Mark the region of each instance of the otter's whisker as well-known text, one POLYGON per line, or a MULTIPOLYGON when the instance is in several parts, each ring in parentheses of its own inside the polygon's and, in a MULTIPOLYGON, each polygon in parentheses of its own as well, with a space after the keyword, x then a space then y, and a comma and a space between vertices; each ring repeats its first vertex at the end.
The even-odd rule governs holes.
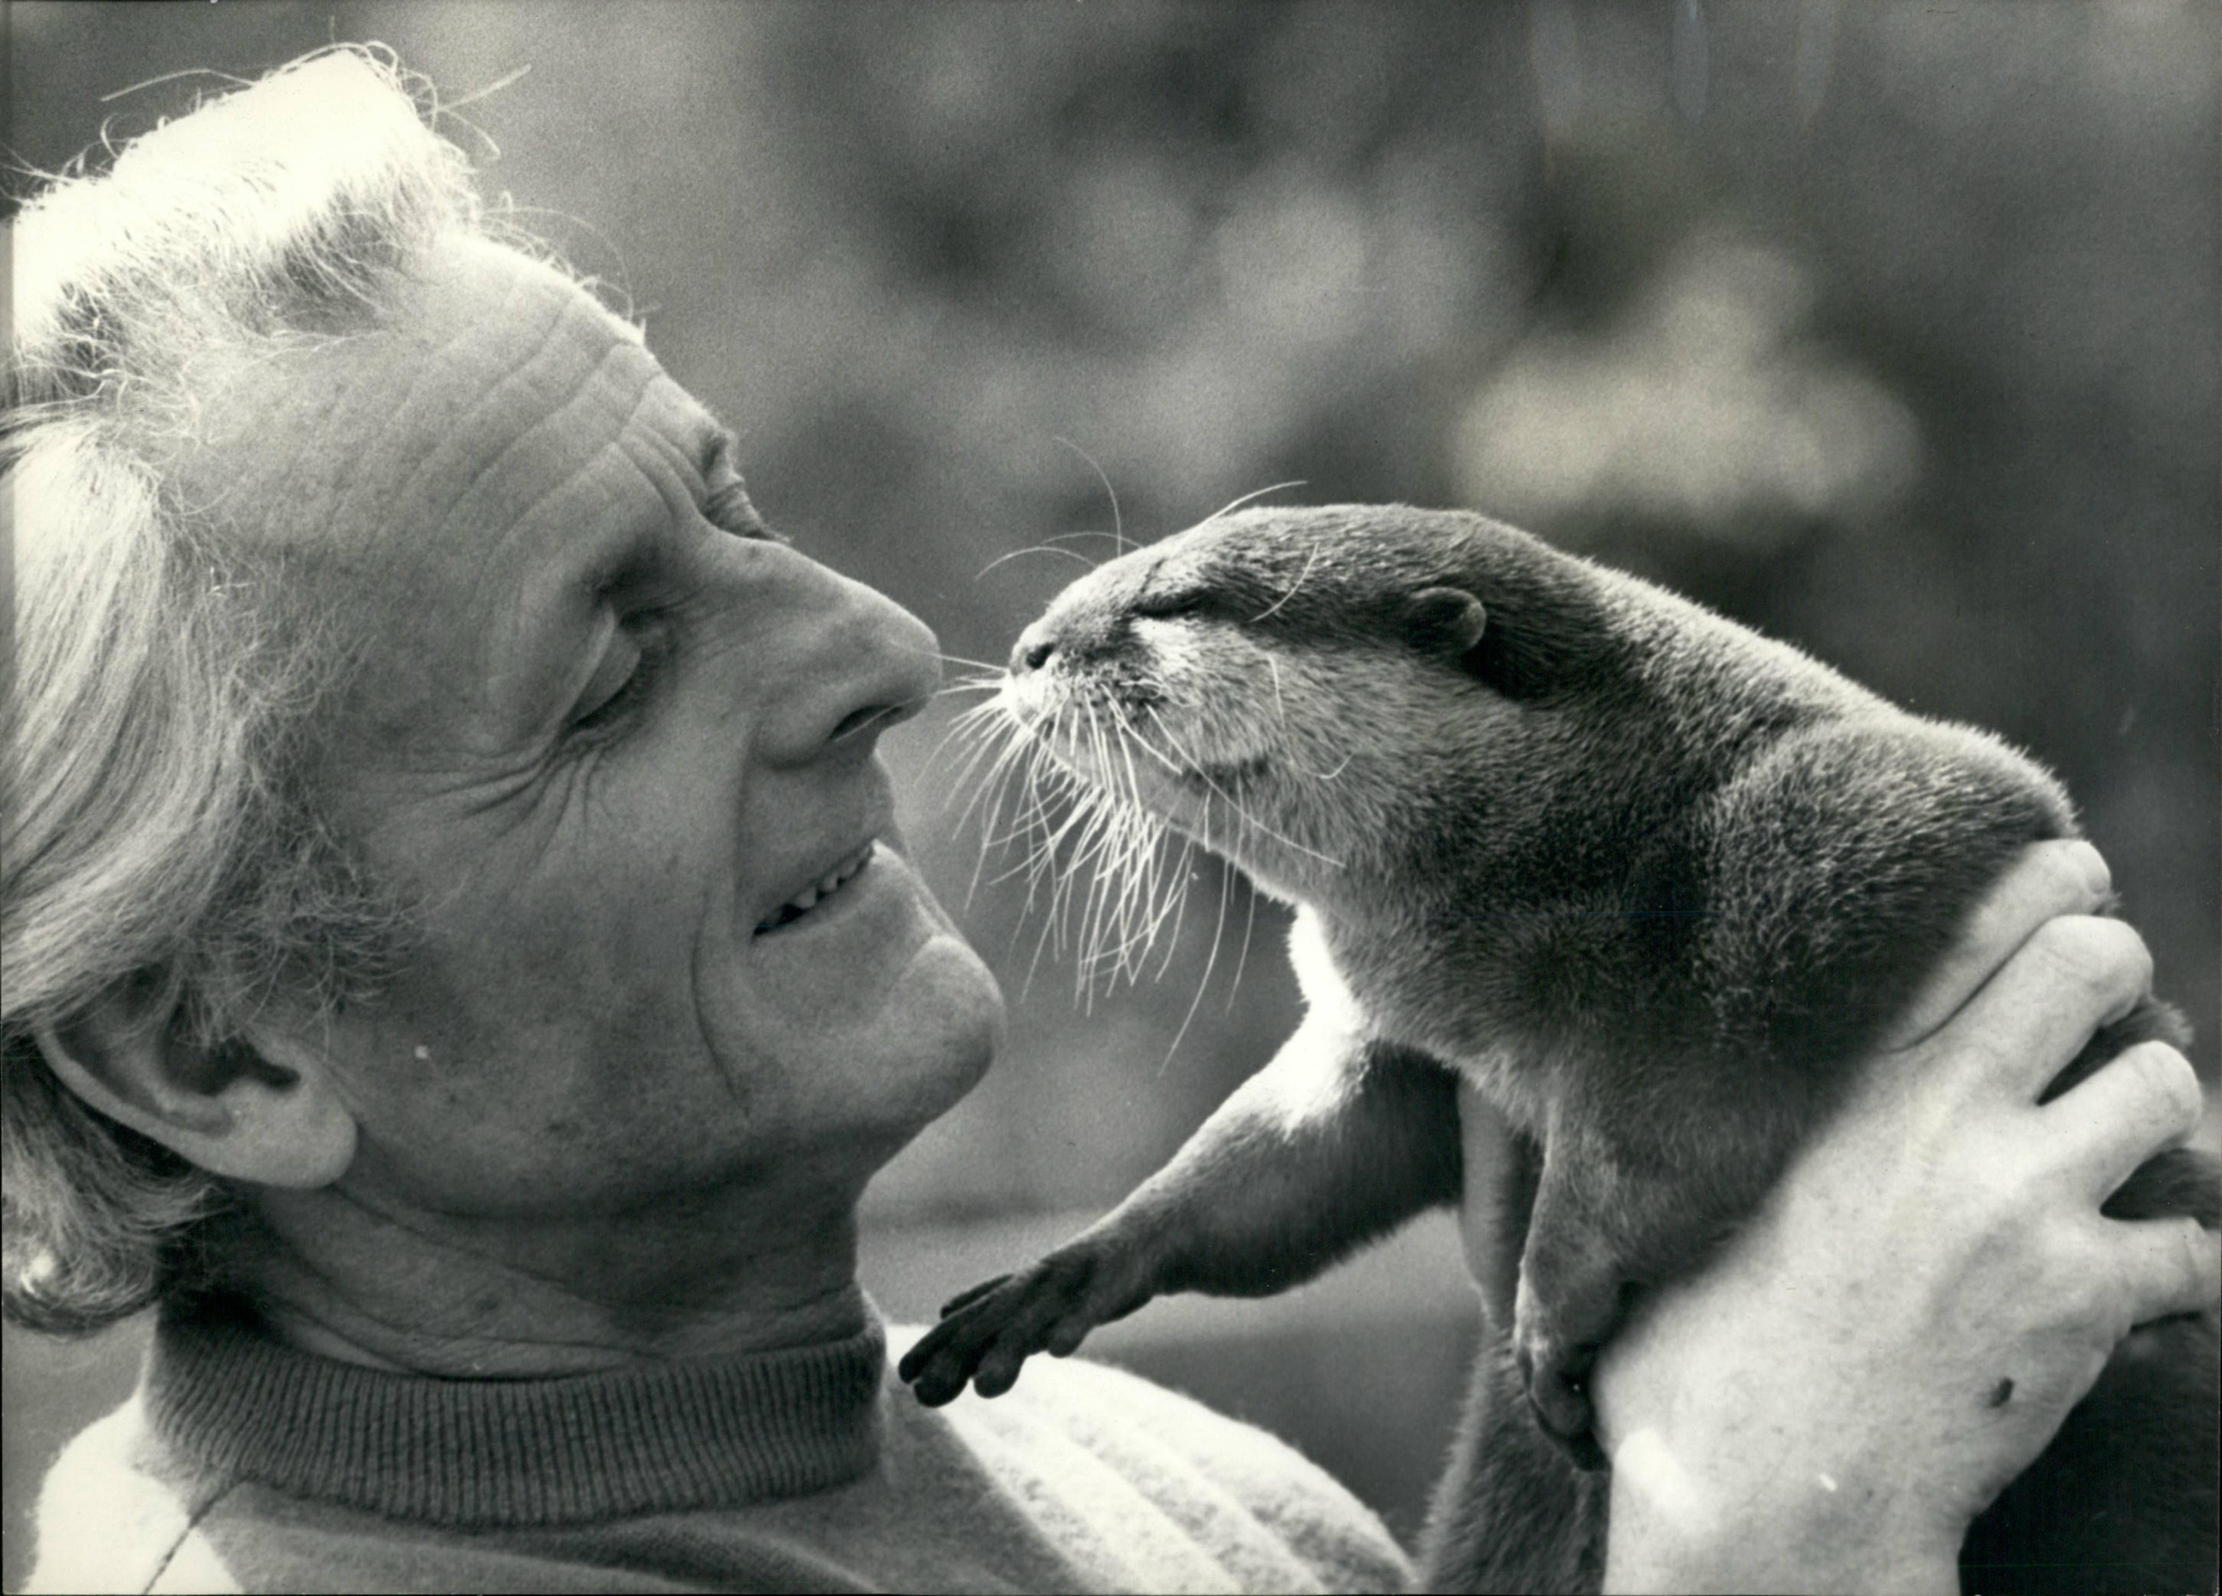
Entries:
POLYGON ((1162 907, 1159 895, 1159 869, 1164 851, 1158 845, 1164 829, 1142 799, 1139 772, 1133 760, 1133 750, 1138 744, 1147 756, 1156 752, 1124 712, 1114 703, 1110 708, 1121 734, 1121 762, 1127 791, 1124 809, 1133 821, 1133 847, 1123 865, 1128 888, 1122 900, 1122 924, 1128 928, 1127 947, 1139 947, 1135 961, 1126 966, 1132 980, 1141 975, 1140 957, 1145 955, 1168 911, 1184 894, 1177 879, 1162 907))
MULTIPOLYGON (((1103 869, 1100 864, 1091 873, 1092 878, 1081 920, 1081 958, 1079 978, 1085 984, 1090 966, 1097 961, 1108 938, 1107 907, 1109 894, 1116 881, 1115 872, 1103 869)), ((1112 767, 1109 733, 1090 705, 1090 742, 1092 755, 1098 769, 1108 772, 1112 767)), ((1101 810, 1108 818, 1101 838, 1106 849, 1118 837, 1120 812, 1115 805, 1104 803, 1101 810)), ((1099 850, 1093 857, 1100 861, 1104 854, 1099 850)), ((1116 705, 1106 705, 1116 717, 1116 705)))
POLYGON ((1071 800, 1062 820, 1052 824, 1049 782, 1044 777, 1054 778, 1056 773, 1037 761, 1032 771, 1036 778, 1028 793, 1029 805, 1023 818, 1027 830, 1040 838, 1029 861, 1027 906, 1032 907, 1037 889, 1046 877, 1050 883, 1050 910, 1053 923, 1055 919, 1067 872, 1056 869, 1058 853, 1067 838, 1077 831, 1083 836, 1095 822, 1094 808, 1084 792, 1056 793, 1071 800))
POLYGON ((1239 496, 1205 518, 1199 525, 1208 525, 1244 505, 1271 493, 1287 488, 1303 487, 1307 485, 1303 480, 1290 480, 1266 486, 1239 496))
POLYGON ((1246 967, 1247 953, 1254 931, 1258 893, 1255 887, 1245 883, 1244 888, 1246 905, 1245 926, 1234 976, 1230 986, 1226 1004, 1226 1012, 1232 1013, 1236 996, 1240 990, 1246 967))
POLYGON ((1076 958, 1072 992, 1087 1004, 1093 995, 1088 978, 1097 963, 1105 934, 1102 922, 1102 894, 1106 877, 1097 861, 1117 846, 1122 818, 1117 810, 1091 791, 1088 802, 1092 820, 1086 837, 1071 853, 1071 864, 1060 881, 1070 914, 1078 924, 1073 927, 1073 953, 1076 958), (1078 894, 1074 887, 1083 871, 1087 871, 1087 894, 1078 894))
MULTIPOLYGON (((1003 794, 999 789, 991 804, 986 817, 988 823, 983 826, 980 845, 967 891, 967 903, 969 907, 977 893, 991 853, 1006 845, 1013 839, 1008 835, 998 837, 994 824, 1000 817, 1003 794)), ((1024 866, 1022 864, 989 879, 989 885, 998 885, 1012 873, 1024 866)))
MULTIPOLYGON (((983 804, 983 853, 993 843, 1000 826, 1004 799, 1015 773, 1029 761, 1032 751, 1027 733, 1016 722, 1000 717, 984 724, 982 750, 992 750, 992 756, 957 821, 960 826, 983 804)), ((961 773, 968 780, 980 756, 976 755, 961 773)))
MULTIPOLYGON (((1073 934, 1074 945, 1080 955, 1081 968, 1075 974, 1075 1000, 1084 998, 1085 951, 1090 933, 1088 911, 1084 900, 1075 908, 1077 876, 1102 843, 1113 822, 1109 812, 1101 806, 1091 787, 1087 803, 1088 824, 1079 834, 1079 840, 1065 854, 1057 885, 1068 917, 1077 913, 1078 925, 1073 934)), ((1084 735, 1086 748, 1091 754, 1101 747, 1101 727, 1096 705, 1091 700, 1086 707, 1084 735)))
POLYGON ((1126 541, 1123 535, 1123 521, 1116 492, 1106 472, 1094 457, 1072 440, 1057 435, 1054 439, 1080 457, 1094 472, 1104 487, 1113 514, 1115 547, 1120 554, 1126 553, 1126 541))
MULTIPOLYGON (((1043 838, 1031 861, 1035 868, 1029 869, 1026 908, 1032 911, 1041 870, 1054 862, 1056 843, 1061 831, 1051 831, 1044 822, 1043 838)), ((1022 996, 1029 991, 1052 933, 1058 926, 1055 891, 1053 886, 1050 912, 1044 917, 1022 987, 1022 996)), ((1048 758, 1045 754, 1029 764, 1029 773, 1033 778, 1030 793, 1036 816, 1042 813, 1041 779, 1048 758)), ((1067 818, 1066 828, 1073 824, 1073 818, 1067 818)), ((1085 807, 1078 804, 1075 814, 1085 807)))
POLYGON ((1164 855, 1162 826, 1144 812, 1136 810, 1127 813, 1126 853, 1120 862, 1123 890, 1120 905, 1121 938, 1119 968, 1129 981, 1138 981, 1143 973, 1144 962, 1169 901, 1161 871, 1164 855))
MULTIPOLYGON (((1170 888, 1165 903, 1148 927, 1145 947, 1154 944, 1168 920, 1176 926, 1194 880, 1191 862, 1196 846, 1195 837, 1183 835, 1181 847, 1172 867, 1170 888)), ((1169 968, 1177 949, 1177 937, 1167 937, 1165 944, 1165 954, 1158 967, 1156 979, 1162 979, 1169 968)))
POLYGON ((982 763, 994 753, 1006 735, 1004 722, 998 705, 983 702, 952 717, 941 739, 926 762, 924 773, 930 773, 952 744, 964 746, 963 757, 951 774, 943 806, 944 812, 970 784, 982 763))
POLYGON ((952 724, 949 735, 928 762, 923 774, 930 774, 945 747, 957 741, 969 744, 962 759, 950 776, 944 810, 972 788, 959 819, 967 818, 988 784, 993 782, 1000 770, 1012 757, 1010 728, 999 720, 960 720, 952 724))
POLYGON ((1194 996, 1160 1067, 1161 1074, 1170 1064, 1200 1007, 1215 968, 1223 936, 1232 872, 1223 859, 1220 863, 1221 888, 1218 908, 1206 961, 1194 996))
POLYGON ((938 742, 920 767, 921 783, 930 775, 953 744, 968 744, 966 754, 951 775, 942 808, 944 813, 964 789, 974 770, 994 747, 999 728, 1005 723, 1000 705, 990 702, 975 705, 951 718, 938 742))
MULTIPOLYGON (((1104 914, 1106 941, 1116 932, 1110 979, 1130 972, 1134 926, 1134 906, 1141 879, 1140 867, 1148 844, 1147 833, 1129 775, 1126 793, 1113 799, 1121 817, 1118 852, 1104 861, 1106 888, 1104 914)), ((1112 705, 1112 716, 1117 732, 1118 760, 1106 768, 1106 779, 1116 784, 1122 771, 1131 772, 1133 734, 1124 714, 1112 705)))
POLYGON ((958 822, 968 821, 974 808, 983 803, 987 809, 982 816, 982 834, 991 841, 1002 827, 1002 808, 1014 778, 1018 778, 1034 757, 1026 730, 1003 721, 998 731, 1002 744, 989 764, 958 822))
MULTIPOLYGON (((1007 741, 980 790, 987 800, 980 853, 974 869, 972 890, 976 890, 990 850, 1030 837, 1037 830, 1036 817, 1044 800, 1041 794, 1042 778, 1050 762, 1045 748, 1016 720, 1005 716, 998 724, 1007 741), (1015 784, 1023 795, 1018 814, 1005 832, 1001 816, 1015 784)), ((996 878, 997 882, 1033 865, 1038 855, 1031 850, 1020 865, 996 878)), ((1029 900, 1031 904, 1032 878, 1039 871, 1030 871, 1029 900)))
MULTIPOLYGON (((1044 545, 1051 545, 1077 541, 1090 538, 1118 538, 1120 534, 1100 529, 1082 529, 1067 533, 1057 534, 1040 540, 1044 545)), ((1122 540, 1120 547, 1124 553, 1124 545, 1122 540)))
POLYGON ((921 780, 929 774, 953 745, 962 745, 967 762, 958 766, 957 779, 944 795, 943 808, 945 813, 949 802, 953 800, 968 763, 979 757, 980 745, 971 728, 960 721, 951 720, 921 765, 921 780))
POLYGON ((1028 749, 1022 762, 1014 768, 1010 785, 1013 806, 1010 821, 994 836, 997 847, 1020 846, 1027 850, 1031 876, 1040 874, 1040 849, 1053 841, 1053 829, 1047 822, 1050 801, 1048 789, 1050 774, 1042 769, 1042 760, 1034 750, 1028 749))
POLYGON ((1313 571, 1321 549, 1315 545, 1308 553, 1305 563, 1298 576, 1286 592, 1265 610, 1250 618, 1252 625, 1276 613, 1291 600, 1302 587, 1313 571))
POLYGON ((1120 818, 1091 794, 1089 828, 1070 854, 1059 884, 1070 908, 1075 900, 1074 884, 1083 870, 1088 872, 1088 887, 1075 912, 1079 923, 1073 937, 1083 976, 1100 936, 1100 898, 1104 884, 1104 872, 1094 864, 1115 842, 1120 818))
MULTIPOLYGON (((1054 945, 1061 954, 1066 944, 1072 905, 1073 868, 1069 862, 1075 854, 1086 856, 1110 819, 1091 789, 1066 779, 1075 801, 1064 822, 1051 833, 1049 847, 1042 856, 1045 868, 1057 863, 1060 852, 1067 863, 1052 875, 1049 918, 1054 931, 1054 945), (1065 846, 1067 837, 1078 838, 1069 847, 1065 846)), ((1093 704, 1085 706, 1085 734, 1092 743, 1101 738, 1093 704)), ((1085 919, 1079 934, 1085 935, 1085 919)))
POLYGON ((974 575, 977 582, 1002 564, 1028 554, 1052 554, 1074 559, 1088 569, 1095 569, 1094 564, 1076 551, 1046 544, 1037 544, 1007 552, 992 560, 974 575))
POLYGON ((1338 870, 1342 868, 1341 862, 1283 835, 1276 830, 1263 824, 1247 811, 1209 775, 1194 758, 1178 745, 1170 733, 1162 733, 1183 764, 1176 765, 1167 760, 1169 768, 1194 777, 1224 799, 1239 820, 1271 840, 1338 870))
POLYGON ((1142 800, 1138 773, 1134 764, 1132 749, 1140 734, 1122 713, 1117 718, 1122 733, 1120 750, 1126 788, 1126 813, 1130 820, 1127 855, 1118 862, 1121 875, 1120 922, 1126 946, 1132 946, 1137 910, 1145 912, 1153 897, 1156 879, 1154 865, 1160 851, 1154 847, 1153 828, 1141 821, 1148 814, 1142 800))

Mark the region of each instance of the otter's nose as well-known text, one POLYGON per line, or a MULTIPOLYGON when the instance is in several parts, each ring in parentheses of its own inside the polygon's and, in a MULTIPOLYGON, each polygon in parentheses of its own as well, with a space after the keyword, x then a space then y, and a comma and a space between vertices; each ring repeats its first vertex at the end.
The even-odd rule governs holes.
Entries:
POLYGON ((1058 646, 1057 630, 1044 618, 1033 623, 1020 635, 1010 656, 1009 673, 1015 676, 1022 676, 1040 669, 1050 658, 1058 646))
POLYGON ((1061 657, 1063 669, 1083 672, 1126 647, 1129 635, 1126 612, 1117 594, 1107 596, 1095 587, 1075 584, 1020 634, 1013 648, 1008 667, 1011 676, 1019 679, 1039 671, 1053 659, 1061 657))

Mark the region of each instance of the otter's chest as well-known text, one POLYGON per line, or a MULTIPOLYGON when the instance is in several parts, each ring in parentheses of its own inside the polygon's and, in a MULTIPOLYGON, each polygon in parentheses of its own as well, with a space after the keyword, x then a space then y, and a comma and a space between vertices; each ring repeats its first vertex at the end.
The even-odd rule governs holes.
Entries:
POLYGON ((1339 946, 1316 910, 1300 908, 1289 937, 1289 958, 1311 1017, 1351 1036, 1374 1038, 1428 1054, 1465 1077, 1518 1124, 1541 1126, 1549 1083, 1556 1072, 1548 1069, 1548 1048, 1535 1038, 1522 1038, 1468 977, 1415 960, 1373 959, 1347 945, 1339 946))

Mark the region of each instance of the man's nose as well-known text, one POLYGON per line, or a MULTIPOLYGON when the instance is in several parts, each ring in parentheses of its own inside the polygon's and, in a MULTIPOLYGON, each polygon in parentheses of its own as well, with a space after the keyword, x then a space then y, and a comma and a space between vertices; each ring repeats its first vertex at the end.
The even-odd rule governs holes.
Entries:
POLYGON ((869 751, 879 733, 918 713, 941 685, 942 671, 937 636, 906 609, 868 586, 827 571, 835 584, 831 605, 807 622, 812 635, 799 666, 801 679, 787 714, 777 716, 783 750, 790 758, 809 759, 839 746, 869 751))

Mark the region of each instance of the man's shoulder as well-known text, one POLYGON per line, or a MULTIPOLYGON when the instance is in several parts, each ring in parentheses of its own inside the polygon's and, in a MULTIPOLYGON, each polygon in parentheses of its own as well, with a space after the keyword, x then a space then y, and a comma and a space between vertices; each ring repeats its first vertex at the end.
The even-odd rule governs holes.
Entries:
POLYGON ((137 1397, 80 1433, 64 1448, 42 1485, 36 1512, 35 1557, 25 1592, 243 1593, 255 1591, 521 1589, 588 1592, 678 1588, 653 1576, 587 1566, 431 1526, 398 1524, 359 1510, 300 1497, 189 1464, 161 1443, 145 1420, 142 1397, 137 1397))
POLYGON ((153 1441, 137 1396, 78 1434, 62 1451, 42 1484, 35 1515, 35 1560, 26 1591, 148 1591, 162 1587, 216 1590, 238 1590, 219 1570, 197 1570, 195 1528, 226 1483, 181 1468, 153 1441))
POLYGON ((26 1592, 240 1592, 261 1588, 298 1588, 282 1578, 275 1584, 257 1577, 274 1544, 261 1528, 255 1499, 271 1494, 224 1473, 193 1464, 163 1443, 147 1421, 142 1390, 112 1413, 90 1425, 66 1445, 42 1483, 36 1510, 34 1562, 26 1592))
MULTIPOLYGON (((1024 1472, 1055 1448, 1083 1456, 1204 1538, 1262 1533, 1317 1573, 1324 1589, 1400 1589, 1410 1573, 1404 1554, 1375 1514, 1325 1471, 1281 1439, 1129 1371, 1087 1359, 1030 1359, 1016 1388, 1002 1397, 984 1400, 969 1394, 940 1412, 977 1455, 1024 1472)), ((917 1331, 894 1327, 890 1345, 906 1347, 917 1331)), ((907 1407, 914 1399, 899 1390, 894 1399, 907 1407)), ((1069 1458, 1060 1473, 1078 1477, 1069 1458)))

